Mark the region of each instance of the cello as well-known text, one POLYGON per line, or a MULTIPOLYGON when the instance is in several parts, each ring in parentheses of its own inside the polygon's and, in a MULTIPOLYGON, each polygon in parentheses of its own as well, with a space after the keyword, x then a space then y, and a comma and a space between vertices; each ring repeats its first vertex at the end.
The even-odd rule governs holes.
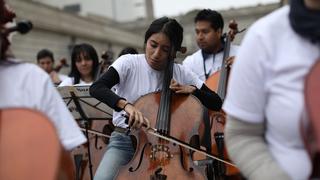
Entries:
POLYGON ((108 51, 103 51, 100 57, 103 59, 99 62, 99 66, 98 70, 99 69, 97 73, 96 78, 98 78, 104 74, 108 68, 112 63, 112 57, 110 57, 110 52, 108 51))
POLYGON ((63 59, 60 59, 58 64, 54 67, 54 71, 58 72, 56 73, 60 72, 60 70, 64 67, 69 67, 69 64, 68 64, 66 59, 65 58, 61 58, 63 59))
MULTIPOLYGON (((151 127, 157 129, 157 132, 163 135, 175 137, 184 142, 194 142, 198 138, 199 130, 201 133, 201 121, 203 109, 199 100, 191 95, 173 94, 169 87, 172 76, 174 62, 173 57, 175 56, 174 48, 171 47, 169 60, 165 71, 162 91, 148 94, 139 98, 133 105, 142 112, 146 118, 150 121, 151 127), (181 124, 183 121, 183 127, 181 124)), ((157 137, 143 130, 132 132, 132 135, 135 139, 135 148, 136 150, 133 158, 126 166, 122 167, 118 173, 117 178, 125 180, 130 179, 153 179, 151 180, 178 179, 184 180, 193 179, 206 179, 204 171, 194 165, 192 161, 192 151, 189 150, 169 141, 157 137)))
MULTIPOLYGON (((206 142, 210 142, 206 147, 207 151, 214 155, 216 155, 221 159, 229 160, 226 148, 224 146, 224 126, 226 121, 226 117, 225 113, 221 110, 217 112, 217 111, 206 110, 204 117, 209 119, 208 123, 205 126, 210 128, 206 132, 210 131, 210 136, 206 142)), ((217 92, 217 93, 223 101, 225 97, 228 77, 230 68, 226 66, 226 62, 229 57, 230 47, 232 41, 237 33, 242 33, 245 29, 239 31, 237 23, 233 19, 229 24, 230 31, 225 35, 225 39, 223 59, 220 72, 218 71, 209 77, 206 81, 206 85, 213 91, 217 92)), ((217 179, 241 179, 240 171, 236 167, 223 163, 220 161, 215 161, 213 162, 205 163, 207 166, 207 171, 213 173, 208 175, 207 177, 217 179)), ((198 155, 200 154, 194 154, 194 160, 201 161, 206 161, 203 156, 198 155)))
POLYGON ((305 80, 305 88, 304 92, 307 114, 309 121, 306 121, 306 118, 302 118, 302 127, 306 127, 306 131, 304 128, 301 128, 302 136, 304 140, 305 146, 309 154, 312 164, 312 173, 309 179, 320 179, 320 116, 318 111, 320 106, 320 98, 319 94, 320 90, 319 78, 320 74, 320 59, 313 65, 310 71, 305 80))
POLYGON ((73 168, 72 163, 68 153, 65 151, 60 143, 58 136, 54 127, 50 120, 42 114, 31 109, 9 108, 0 110, 0 134, 1 132, 0 141, 0 179, 6 179, 8 180, 13 179, 17 180, 28 179, 33 179, 37 180, 44 179, 50 180, 63 179, 75 179, 72 172, 73 168))
MULTIPOLYGON (((88 139, 90 147, 90 154, 91 156, 89 160, 88 143, 83 144, 72 150, 71 155, 74 161, 75 171, 75 180, 89 180, 93 178, 91 178, 90 169, 91 169, 93 174, 95 173, 100 162, 107 148, 109 141, 110 135, 113 130, 113 126, 110 122, 110 120, 92 120, 89 127, 88 133, 88 139), (91 160, 91 163, 88 162, 91 160)), ((85 133, 86 133, 86 128, 79 128, 85 133)))
MULTIPOLYGON (((109 113, 104 111, 102 112, 103 107, 98 107, 99 103, 95 100, 90 98, 87 87, 78 86, 78 87, 69 88, 74 90, 70 90, 70 94, 77 94, 76 91, 83 92, 88 92, 80 95, 78 97, 75 95, 72 100, 75 106, 69 106, 69 110, 72 112, 76 111, 81 116, 74 115, 80 128, 85 134, 88 140, 87 143, 81 145, 74 149, 71 154, 74 160, 75 167, 76 180, 86 180, 93 179, 93 176, 106 150, 107 146, 109 142, 110 135, 114 128, 111 122, 111 118, 109 113), (81 98, 87 99, 82 101, 81 98)), ((71 102, 66 101, 67 105, 71 102)))

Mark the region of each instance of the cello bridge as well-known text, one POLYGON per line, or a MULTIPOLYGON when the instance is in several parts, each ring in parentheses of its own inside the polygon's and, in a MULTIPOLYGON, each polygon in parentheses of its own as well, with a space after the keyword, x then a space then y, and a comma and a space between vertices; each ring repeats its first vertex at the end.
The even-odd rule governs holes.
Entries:
POLYGON ((165 145, 161 145, 157 144, 158 145, 152 145, 151 149, 150 158, 150 159, 155 160, 160 160, 160 161, 164 160, 168 160, 174 156, 170 153, 169 148, 169 147, 165 145))

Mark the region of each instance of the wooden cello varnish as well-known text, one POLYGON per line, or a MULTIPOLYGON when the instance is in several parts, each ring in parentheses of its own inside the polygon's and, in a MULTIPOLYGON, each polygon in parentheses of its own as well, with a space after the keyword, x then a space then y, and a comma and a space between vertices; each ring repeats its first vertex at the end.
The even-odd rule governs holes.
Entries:
POLYGON ((10 108, 12 109, 4 109, 0 110, 0 170, 0 179, 13 180, 21 180, 28 179, 41 180, 39 179, 54 180, 59 179, 63 180, 74 179, 73 172, 73 165, 69 155, 63 148, 60 142, 55 128, 49 119, 41 113, 28 109, 10 108))
POLYGON ((307 117, 309 121, 304 120, 302 130, 302 135, 304 139, 305 145, 309 153, 310 158, 312 163, 312 173, 310 179, 320 179, 320 116, 319 112, 320 102, 320 85, 319 81, 320 73, 320 59, 318 59, 315 65, 311 69, 305 80, 305 101, 307 113, 307 117), (307 124, 307 130, 303 132, 305 124, 307 124))

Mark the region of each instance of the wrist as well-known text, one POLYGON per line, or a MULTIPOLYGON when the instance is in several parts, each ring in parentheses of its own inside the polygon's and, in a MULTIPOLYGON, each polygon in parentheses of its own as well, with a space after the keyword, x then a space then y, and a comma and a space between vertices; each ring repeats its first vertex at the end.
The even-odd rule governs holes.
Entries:
POLYGON ((115 106, 118 110, 119 111, 123 110, 125 105, 128 101, 126 99, 122 98, 120 98, 117 102, 115 106))
POLYGON ((128 105, 132 105, 133 106, 133 104, 131 104, 131 103, 127 101, 123 107, 122 110, 126 111, 125 110, 125 109, 128 105))
POLYGON ((191 94, 195 92, 197 89, 198 88, 194 85, 190 85, 191 87, 191 94))

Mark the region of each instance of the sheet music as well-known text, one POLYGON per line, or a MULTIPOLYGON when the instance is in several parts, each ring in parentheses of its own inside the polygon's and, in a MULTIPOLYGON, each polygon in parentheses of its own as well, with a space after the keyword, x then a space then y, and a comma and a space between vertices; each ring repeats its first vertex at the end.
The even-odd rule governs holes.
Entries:
POLYGON ((92 119, 97 120, 101 120, 112 119, 112 115, 113 111, 110 107, 94 98, 90 96, 89 91, 89 87, 91 87, 87 85, 85 86, 67 86, 59 87, 57 88, 68 108, 71 113, 76 120, 83 120, 79 113, 73 100, 70 92, 72 92, 80 99, 78 99, 81 106, 84 112, 90 121, 92 119))

